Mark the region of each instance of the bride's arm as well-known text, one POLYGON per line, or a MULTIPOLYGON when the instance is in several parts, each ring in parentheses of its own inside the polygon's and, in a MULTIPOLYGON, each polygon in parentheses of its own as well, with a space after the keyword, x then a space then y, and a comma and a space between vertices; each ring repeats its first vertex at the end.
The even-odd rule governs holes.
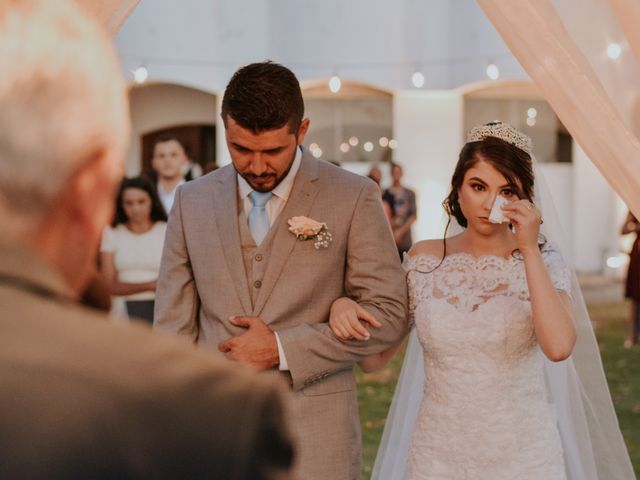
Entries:
POLYGON ((386 366, 397 352, 404 341, 402 339, 388 349, 376 354, 369 356, 358 362, 358 364, 365 373, 370 373, 381 369, 386 366))
MULTIPOLYGON (((330 312, 329 326, 336 337, 345 340, 354 338, 360 340, 367 340, 370 335, 368 330, 364 325, 365 322, 378 329, 381 325, 373 316, 363 309, 354 301, 346 297, 341 297, 333 302, 330 312)), ((393 357, 402 343, 401 340, 389 348, 379 353, 371 355, 358 362, 358 364, 364 372, 369 373, 383 368, 393 357)))
POLYGON ((554 285, 537 243, 541 216, 537 208, 529 208, 530 202, 524 200, 520 200, 502 208, 504 213, 516 225, 516 236, 519 249, 524 258, 526 277, 531 301, 532 317, 537 340, 544 354, 552 361, 561 361, 567 358, 572 352, 576 339, 576 330, 572 312, 572 303, 570 297, 566 294, 557 290, 554 285))
POLYGON ((560 361, 566 359, 572 352, 576 339, 576 331, 572 311, 572 303, 570 297, 565 293, 557 291, 553 284, 541 253, 538 249, 523 253, 527 280, 531 302, 533 323, 537 340, 542 350, 551 361, 560 361))

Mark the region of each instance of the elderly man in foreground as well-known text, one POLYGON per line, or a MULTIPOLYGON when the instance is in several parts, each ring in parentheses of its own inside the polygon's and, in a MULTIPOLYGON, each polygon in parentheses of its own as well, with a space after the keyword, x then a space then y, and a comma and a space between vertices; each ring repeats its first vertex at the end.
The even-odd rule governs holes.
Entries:
POLYGON ((0 478, 197 478, 260 479, 287 478, 292 455, 288 434, 283 425, 279 389, 236 366, 233 370, 208 354, 197 352, 177 340, 153 335, 141 326, 120 327, 106 321, 102 314, 83 308, 75 301, 88 281, 102 229, 111 218, 115 191, 123 172, 123 159, 129 133, 126 91, 113 52, 100 28, 65 0, 0 0, 0 235, 0 478))

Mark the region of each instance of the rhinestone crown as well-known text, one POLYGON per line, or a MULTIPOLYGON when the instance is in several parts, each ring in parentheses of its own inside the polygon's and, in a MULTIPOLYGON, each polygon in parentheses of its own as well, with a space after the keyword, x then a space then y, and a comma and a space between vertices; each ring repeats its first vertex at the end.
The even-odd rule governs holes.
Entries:
POLYGON ((469 133, 467 137, 467 142, 481 141, 488 137, 496 137, 509 143, 531 155, 532 151, 532 141, 530 137, 520 132, 510 125, 499 121, 495 121, 481 126, 474 127, 469 133))

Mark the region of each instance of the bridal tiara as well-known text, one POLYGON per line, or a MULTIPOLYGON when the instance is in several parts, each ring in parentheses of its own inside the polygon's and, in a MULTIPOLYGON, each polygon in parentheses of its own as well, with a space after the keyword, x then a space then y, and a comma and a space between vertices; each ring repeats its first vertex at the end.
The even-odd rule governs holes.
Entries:
POLYGON ((532 142, 531 138, 515 129, 515 128, 510 125, 498 121, 475 127, 468 133, 467 142, 481 141, 488 137, 495 137, 507 142, 531 155, 532 151, 532 142))

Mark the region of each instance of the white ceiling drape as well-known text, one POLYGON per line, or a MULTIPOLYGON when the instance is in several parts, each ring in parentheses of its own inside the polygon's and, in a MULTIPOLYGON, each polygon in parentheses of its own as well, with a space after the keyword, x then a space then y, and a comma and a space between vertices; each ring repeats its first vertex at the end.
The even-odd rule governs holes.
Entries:
POLYGON ((76 0, 76 3, 80 5, 92 15, 98 19, 100 23, 104 25, 108 32, 114 37, 126 19, 141 0, 76 0))
MULTIPOLYGON (((572 38, 550 0, 478 0, 479 4, 520 63, 535 83, 561 120, 610 184, 636 215, 640 215, 640 143, 612 101, 615 92, 610 93, 604 88, 590 62, 572 38)), ((635 4, 637 0, 610 0, 620 4, 635 4)), ((638 10, 638 6, 634 5, 629 10, 638 10)), ((627 15, 623 10, 617 15, 627 15)))
POLYGON ((634 54, 637 61, 640 62, 640 27, 640 2, 637 0, 609 0, 610 6, 622 28, 631 49, 634 54))

